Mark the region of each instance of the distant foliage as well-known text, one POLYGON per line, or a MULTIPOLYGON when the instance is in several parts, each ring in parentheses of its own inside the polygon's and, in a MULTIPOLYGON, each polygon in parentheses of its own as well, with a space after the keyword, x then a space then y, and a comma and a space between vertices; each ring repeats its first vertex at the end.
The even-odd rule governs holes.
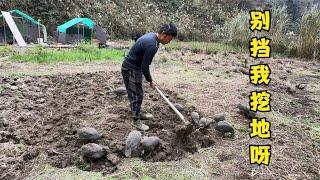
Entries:
POLYGON ((50 35, 55 35, 56 27, 74 17, 87 17, 91 18, 101 26, 106 29, 112 38, 130 38, 132 32, 136 31, 143 32, 155 31, 163 23, 171 21, 176 24, 183 40, 213 40, 214 25, 220 24, 221 26, 226 21, 228 14, 222 7, 218 0, 194 1, 184 0, 166 0, 162 1, 150 0, 97 0, 93 1, 89 0, 15 0, 8 0, 4 2, 0 1, 0 9, 3 10, 19 9, 31 15, 37 19, 40 19, 43 24, 47 26, 50 35))
POLYGON ((320 10, 315 8, 313 8, 313 9, 306 13, 302 18, 300 26, 300 31, 298 43, 298 55, 301 57, 312 59, 316 59, 320 60, 320 10))

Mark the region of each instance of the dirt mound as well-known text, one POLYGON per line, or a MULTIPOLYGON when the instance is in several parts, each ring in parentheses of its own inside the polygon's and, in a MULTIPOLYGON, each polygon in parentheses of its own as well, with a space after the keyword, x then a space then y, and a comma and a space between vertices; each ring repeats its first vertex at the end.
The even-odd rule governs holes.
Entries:
MULTIPOLYGON (((0 179, 10 179, 24 175, 30 170, 37 156, 43 154, 51 165, 62 168, 73 165, 79 165, 80 159, 76 153, 84 143, 77 139, 76 130, 82 127, 94 127, 104 138, 95 142, 107 148, 109 153, 124 159, 124 145, 126 137, 132 129, 129 107, 127 97, 115 95, 112 90, 123 85, 120 73, 95 72, 97 73, 83 73, 71 75, 38 76, 8 77, 0 79, 2 86, 0 97, 0 146, 10 143, 8 153, 0 155, 0 179)), ((171 109, 166 104, 157 93, 145 86, 145 97, 143 106, 144 110, 153 114, 154 119, 144 121, 151 129, 144 135, 149 136, 157 136, 162 140, 163 144, 150 154, 146 154, 141 157, 147 161, 158 161, 177 160, 183 158, 186 153, 195 153, 199 148, 213 146, 215 133, 211 129, 206 131, 195 130, 191 135, 186 138, 177 137, 174 130, 181 122, 171 109)), ((116 166, 105 158, 91 164, 88 170, 109 172, 114 172, 116 166)), ((187 110, 184 114, 190 122, 190 113, 196 109, 186 106, 184 100, 177 101, 177 94, 169 90, 166 90, 171 101, 185 105, 187 110)))

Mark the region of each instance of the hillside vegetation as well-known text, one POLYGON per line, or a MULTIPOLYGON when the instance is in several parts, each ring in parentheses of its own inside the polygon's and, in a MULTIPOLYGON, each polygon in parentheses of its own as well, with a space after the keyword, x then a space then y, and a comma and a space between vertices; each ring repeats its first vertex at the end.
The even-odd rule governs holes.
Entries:
POLYGON ((262 36, 266 35, 272 39, 273 51, 311 59, 319 59, 319 31, 320 27, 319 8, 320 0, 262 0, 258 1, 242 0, 229 1, 227 0, 195 0, 191 1, 183 0, 166 0, 162 1, 150 0, 125 0, 121 1, 113 0, 98 0, 94 1, 88 0, 9 0, 0 2, 0 10, 21 9, 36 18, 46 25, 51 36, 55 36, 56 27, 74 17, 88 17, 92 19, 107 30, 111 39, 128 39, 133 31, 138 31, 142 33, 156 30, 160 24, 170 21, 174 22, 178 26, 179 32, 179 39, 186 41, 201 41, 226 42, 234 45, 247 47, 249 38, 253 35, 248 28, 249 10, 254 9, 272 9, 272 20, 271 31, 267 34, 258 34, 262 36))

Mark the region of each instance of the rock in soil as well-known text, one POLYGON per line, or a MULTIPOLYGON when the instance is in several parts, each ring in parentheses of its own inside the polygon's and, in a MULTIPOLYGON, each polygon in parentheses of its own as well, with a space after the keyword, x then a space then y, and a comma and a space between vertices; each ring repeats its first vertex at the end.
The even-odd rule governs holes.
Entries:
POLYGON ((153 151, 155 148, 159 146, 160 142, 161 141, 159 137, 155 136, 150 136, 152 137, 143 137, 142 142, 141 140, 142 147, 145 153, 149 153, 153 151))
POLYGON ((99 132, 95 129, 90 127, 83 127, 85 128, 78 129, 77 132, 78 138, 82 140, 89 141, 93 141, 101 139, 102 135, 98 133, 99 132))
POLYGON ((140 118, 142 120, 150 120, 154 118, 154 116, 150 113, 141 113, 140 118))
POLYGON ((303 90, 301 89, 306 89, 304 88, 308 85, 304 84, 297 84, 295 87, 298 89, 303 90))
POLYGON ((199 113, 195 112, 192 112, 191 115, 191 117, 193 121, 196 125, 199 125, 200 116, 199 113))
POLYGON ((208 119, 203 117, 203 118, 200 119, 199 122, 200 127, 205 127, 203 128, 208 127, 209 127, 209 125, 213 123, 213 120, 212 119, 208 119))
POLYGON ((184 111, 184 107, 180 104, 179 103, 175 103, 174 105, 177 110, 181 112, 184 111))
POLYGON ((130 132, 126 140, 125 152, 125 156, 127 157, 131 157, 133 152, 134 155, 135 154, 137 154, 139 150, 138 149, 139 146, 141 142, 142 136, 141 132, 134 130, 130 132))
POLYGON ((216 130, 223 134, 224 136, 226 133, 230 133, 234 134, 234 130, 233 127, 224 121, 221 121, 215 124, 215 130, 216 130))
POLYGON ((240 111, 239 113, 250 119, 256 116, 256 113, 250 110, 249 107, 246 106, 241 104, 237 104, 239 105, 237 106, 240 111))
POLYGON ((120 87, 118 88, 113 91, 115 95, 116 94, 117 96, 121 96, 126 95, 127 92, 125 87, 120 87))
POLYGON ((120 161, 120 159, 116 154, 112 153, 113 154, 109 154, 108 153, 107 158, 113 165, 117 165, 120 161))
POLYGON ((226 114, 224 113, 220 113, 215 115, 214 114, 213 118, 216 123, 222 121, 226 120, 225 119, 226 114))
POLYGON ((91 159, 95 160, 100 158, 104 156, 106 153, 105 149, 101 146, 97 144, 93 143, 88 143, 90 144, 83 145, 79 150, 79 154, 90 159, 91 159))

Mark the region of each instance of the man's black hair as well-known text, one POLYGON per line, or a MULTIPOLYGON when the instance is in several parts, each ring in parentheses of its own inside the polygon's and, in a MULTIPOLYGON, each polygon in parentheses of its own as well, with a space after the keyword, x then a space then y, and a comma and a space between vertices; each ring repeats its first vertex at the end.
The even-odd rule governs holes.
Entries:
POLYGON ((170 24, 163 24, 160 28, 158 32, 160 34, 162 33, 166 35, 170 35, 174 37, 178 36, 177 35, 177 30, 176 26, 172 23, 168 23, 170 24))

